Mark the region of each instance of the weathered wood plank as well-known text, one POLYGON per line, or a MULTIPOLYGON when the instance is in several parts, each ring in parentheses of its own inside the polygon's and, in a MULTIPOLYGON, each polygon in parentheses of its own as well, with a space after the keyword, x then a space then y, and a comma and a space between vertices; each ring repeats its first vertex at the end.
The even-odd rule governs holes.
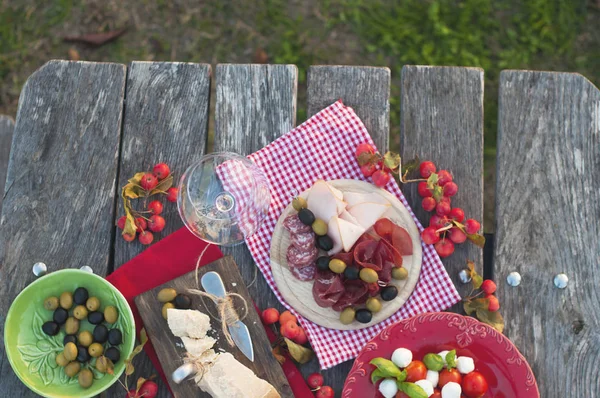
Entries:
MULTIPOLYGON (((50 61, 29 78, 22 90, 14 133, 0 225, 0 327, 3 335, 5 314, 18 292, 34 279, 31 269, 32 264, 38 261, 46 262, 50 271, 65 268, 78 268, 85 264, 91 266, 97 274, 105 275, 109 266, 114 200, 126 69, 124 65, 105 63, 50 61)), ((4 396, 19 397, 32 395, 13 373, 4 353, 3 342, 0 346, 0 389, 4 396)))
MULTIPOLYGON (((478 68, 413 66, 405 66, 402 71, 401 82, 402 91, 401 104, 401 129, 400 152, 403 159, 408 160, 418 156, 422 160, 432 160, 441 169, 446 169, 452 172, 454 179, 459 187, 458 194, 452 198, 452 206, 462 208, 467 218, 474 218, 483 222, 483 70, 478 68)), ((472 244, 468 242, 457 246, 453 255, 442 261, 462 296, 469 292, 470 286, 461 284, 458 278, 459 271, 465 268, 467 259, 474 260, 479 273, 483 274, 483 250, 472 244)), ((417 183, 404 185, 403 191, 408 201, 421 223, 427 227, 432 213, 425 212, 420 204, 422 199, 417 192, 417 183)))
MULTIPOLYGON (((388 150, 389 142, 389 120, 390 72, 389 68, 347 66, 314 66, 309 68, 307 81, 308 105, 308 115, 311 116, 340 98, 346 106, 351 106, 364 123, 369 133, 380 151, 384 152, 388 150)), ((336 396, 340 394, 345 380, 352 365, 353 361, 348 361, 331 369, 322 372, 326 384, 334 388, 336 396)), ((318 363, 316 359, 301 368, 305 377, 314 372, 320 372, 318 363)))
POLYGON ((498 294, 507 323, 506 333, 516 344, 532 366, 542 397, 600 397, 600 385, 597 379, 597 361, 600 356, 600 298, 598 291, 600 276, 598 272, 600 247, 600 217, 598 177, 600 173, 600 91, 579 74, 518 71, 503 71, 500 78, 498 155, 497 168, 495 270, 498 282, 498 294), (559 273, 566 273, 570 281, 564 291, 553 286, 553 277, 559 273), (511 271, 520 272, 523 281, 518 288, 509 287, 505 281, 511 271))
POLYGON ((6 177, 7 172, 12 139, 14 127, 14 120, 8 116, 0 115, 0 213, 1 213, 6 177))
POLYGON ((363 122, 379 150, 387 151, 389 145, 390 85, 391 73, 389 68, 384 67, 332 66, 313 66, 308 69, 307 84, 307 112, 309 117, 313 115, 337 100, 341 99, 345 105, 352 107, 363 122))
MULTIPOLYGON (((188 166, 197 160, 204 154, 207 140, 208 114, 210 99, 210 82, 211 66, 206 64, 145 62, 132 62, 128 70, 122 144, 117 192, 137 172, 152 169, 156 163, 164 162, 168 164, 175 175, 175 184, 188 166)), ((115 269, 133 258, 146 248, 136 241, 129 243, 120 237, 120 230, 116 230, 114 246, 114 265, 115 269)), ((163 216, 167 223, 166 228, 160 233, 153 234, 155 242, 183 226, 175 203, 169 203, 163 195, 159 199, 164 205, 163 216)), ((140 359, 136 359, 136 372, 147 376, 155 372, 144 353, 140 359)), ((167 386, 160 382, 159 396, 169 396, 167 386)), ((124 213, 122 201, 119 200, 117 213, 113 223, 124 213)), ((143 199, 134 202, 136 209, 143 210, 143 199)), ((120 387, 116 386, 111 389, 111 393, 116 394, 120 387)))

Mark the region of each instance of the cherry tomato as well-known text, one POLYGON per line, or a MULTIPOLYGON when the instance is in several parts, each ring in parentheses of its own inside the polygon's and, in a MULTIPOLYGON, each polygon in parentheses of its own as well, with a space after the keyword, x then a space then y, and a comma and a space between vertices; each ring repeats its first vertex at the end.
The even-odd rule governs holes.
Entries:
POLYGON ((406 382, 415 382, 419 380, 425 379, 427 374, 427 369, 425 365, 422 361, 417 360, 413 360, 405 369, 407 374, 406 382))
POLYGON ((436 389, 434 389, 434 393, 428 398, 442 398, 442 396, 440 390, 436 389))
POLYGON ((401 391, 396 394, 395 398, 411 398, 403 392, 402 393, 401 391))
POLYGON ((478 398, 483 396, 488 389, 488 384, 482 374, 476 371, 474 371, 464 376, 461 384, 463 393, 469 398, 478 398))
POLYGON ((450 382, 454 382, 460 384, 461 384, 462 379, 461 375, 458 371, 457 369, 453 369, 449 370, 445 369, 440 372, 438 386, 440 389, 450 382))

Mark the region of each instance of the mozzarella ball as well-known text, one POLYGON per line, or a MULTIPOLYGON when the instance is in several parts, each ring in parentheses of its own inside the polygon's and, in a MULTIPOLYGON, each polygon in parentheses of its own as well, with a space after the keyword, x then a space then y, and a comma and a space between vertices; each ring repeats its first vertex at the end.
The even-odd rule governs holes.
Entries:
POLYGON ((425 392, 427 395, 427 397, 430 397, 434 392, 434 388, 432 384, 432 383, 425 379, 424 380, 420 380, 415 382, 415 384, 422 388, 425 392))
POLYGON ((413 356, 411 351, 405 348, 397 348, 393 353, 391 359, 394 364, 400 368, 404 368, 408 366, 412 362, 413 356))
POLYGON ((474 360, 473 359, 469 357, 461 356, 456 359, 457 370, 462 374, 467 374, 475 370, 474 360))
POLYGON ((440 355, 442 357, 444 365, 444 369, 445 368, 447 367, 446 356, 449 352, 449 351, 445 350, 447 351, 443 351, 437 354, 440 355))
POLYGON ((439 372, 430 370, 427 371, 426 380, 427 380, 431 383, 433 387, 437 387, 439 380, 439 372))
POLYGON ((380 383, 379 388, 379 392, 386 398, 394 398, 398 391, 398 389, 395 379, 385 379, 380 383))
POLYGON ((442 398, 460 398, 462 390, 460 384, 454 382, 450 382, 445 385, 444 386, 441 391, 442 398))

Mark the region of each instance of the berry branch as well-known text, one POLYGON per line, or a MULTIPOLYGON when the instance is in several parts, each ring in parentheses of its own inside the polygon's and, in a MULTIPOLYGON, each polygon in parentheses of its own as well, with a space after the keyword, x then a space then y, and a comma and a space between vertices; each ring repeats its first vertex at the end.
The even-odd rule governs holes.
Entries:
POLYGON ((502 316, 499 312, 500 305, 498 299, 494 294, 497 288, 495 283, 489 279, 484 280, 475 270, 473 261, 467 261, 467 275, 471 278, 472 290, 470 294, 463 299, 463 307, 467 315, 474 315, 482 322, 487 324, 502 333, 504 328, 504 320, 502 316), (480 292, 475 293, 479 288, 480 292), (484 295, 483 298, 478 296, 484 295))

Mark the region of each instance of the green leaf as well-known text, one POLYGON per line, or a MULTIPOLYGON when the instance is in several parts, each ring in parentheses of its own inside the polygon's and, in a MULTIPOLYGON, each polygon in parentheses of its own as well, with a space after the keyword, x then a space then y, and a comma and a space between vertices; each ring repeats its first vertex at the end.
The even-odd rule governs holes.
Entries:
POLYGON ((424 390, 419 386, 413 383, 407 382, 397 382, 398 389, 407 395, 411 398, 427 398, 428 396, 424 390))
POLYGON ((128 180, 129 183, 139 185, 143 176, 147 173, 145 172, 138 172, 133 177, 128 180))
POLYGON ((139 377, 136 384, 136 392, 138 392, 142 386, 142 385, 148 380, 142 377, 139 377))
POLYGON ((402 170, 403 176, 406 176, 412 172, 416 169, 417 169, 420 163, 420 160, 418 156, 414 156, 416 157, 414 158, 408 162, 405 162, 402 166, 402 170))
POLYGON ((407 376, 407 372, 406 370, 402 370, 400 374, 401 375, 396 378, 397 380, 397 382, 404 382, 406 380, 407 376))
POLYGON ((370 364, 374 365, 380 370, 384 377, 392 377, 397 379, 402 377, 402 373, 398 367, 391 361, 382 357, 378 357, 370 361, 370 364))
POLYGON ((133 216, 131 207, 129 199, 125 195, 123 190, 122 196, 124 203, 124 208, 126 216, 126 222, 123 230, 122 235, 129 234, 135 236, 137 229, 134 216, 133 216))
POLYGON ((443 188, 439 186, 436 185, 432 190, 432 195, 438 204, 439 203, 443 196, 443 188))
POLYGON ((467 234, 467 238, 472 242, 479 247, 483 248, 485 245, 485 238, 483 235, 477 234, 467 234))
POLYGON ((438 372, 442 370, 443 368, 444 362, 443 358, 439 355, 434 353, 429 353, 424 356, 423 361, 428 370, 432 370, 438 372))
POLYGON ((487 309, 489 305, 489 299, 483 298, 477 298, 479 299, 465 301, 463 305, 464 309, 467 314, 468 315, 472 315, 472 313, 479 309, 487 309))
POLYGON ((132 375, 134 373, 135 369, 131 361, 126 361, 125 374, 128 376, 132 375))
POLYGON ((482 276, 478 274, 475 270, 475 265, 473 261, 468 260, 467 263, 468 272, 474 289, 478 289, 482 286, 483 280, 482 276))
POLYGON ((482 322, 487 324, 491 326, 499 332, 503 334, 504 326, 504 320, 502 316, 498 311, 492 312, 487 310, 487 309, 477 309, 476 314, 477 318, 482 322))
POLYGON ((287 345, 288 350, 291 357, 297 362, 301 364, 307 363, 313 356, 313 351, 301 345, 295 343, 287 338, 284 338, 284 340, 287 345))
MULTIPOLYGON (((431 173, 427 180, 427 185, 428 189, 432 190, 437 187, 438 187, 438 177, 437 173, 431 173)), ((442 188, 440 187, 439 187, 440 189, 442 188)))
POLYGON ((447 364, 447 369, 451 369, 456 367, 456 350, 452 350, 448 352, 445 359, 447 364))
POLYGON ((140 331, 140 341, 142 345, 144 345, 146 344, 148 340, 147 333, 144 327, 140 331))
POLYGON ((159 193, 165 192, 170 188, 172 187, 173 183, 173 179, 174 179, 172 175, 169 175, 169 176, 160 181, 156 187, 149 193, 149 195, 153 195, 159 193))
POLYGON ((379 380, 385 377, 380 369, 376 369, 372 372, 371 377, 371 382, 374 384, 379 380))
POLYGON ((136 199, 140 197, 145 197, 146 195, 146 191, 140 186, 136 184, 131 183, 127 183, 123 188, 122 191, 122 195, 131 199, 136 199))
POLYGON ((392 170, 392 171, 396 171, 400 166, 401 162, 401 158, 399 154, 389 151, 384 154, 384 156, 383 161, 385 166, 392 170))

